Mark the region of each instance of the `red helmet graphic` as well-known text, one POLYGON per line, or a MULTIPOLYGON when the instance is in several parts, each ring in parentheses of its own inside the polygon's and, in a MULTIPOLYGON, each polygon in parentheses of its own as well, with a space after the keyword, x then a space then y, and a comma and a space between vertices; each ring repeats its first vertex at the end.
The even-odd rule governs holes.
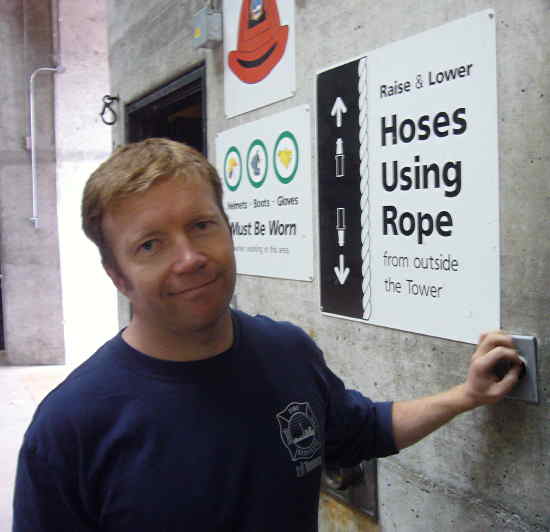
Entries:
POLYGON ((231 51, 228 56, 229 67, 240 80, 246 83, 254 84, 265 78, 277 64, 284 54, 288 38, 288 26, 281 26, 276 0, 243 0, 240 14, 237 50, 231 51))

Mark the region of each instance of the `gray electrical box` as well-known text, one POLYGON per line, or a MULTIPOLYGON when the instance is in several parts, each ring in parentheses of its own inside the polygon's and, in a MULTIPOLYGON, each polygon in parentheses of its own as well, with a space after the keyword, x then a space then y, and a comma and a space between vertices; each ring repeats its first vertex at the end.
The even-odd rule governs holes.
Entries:
POLYGON ((193 18, 193 34, 192 45, 194 49, 203 48, 207 48, 212 49, 217 47, 222 41, 222 14, 214 11, 207 7, 205 7, 197 12, 193 18))

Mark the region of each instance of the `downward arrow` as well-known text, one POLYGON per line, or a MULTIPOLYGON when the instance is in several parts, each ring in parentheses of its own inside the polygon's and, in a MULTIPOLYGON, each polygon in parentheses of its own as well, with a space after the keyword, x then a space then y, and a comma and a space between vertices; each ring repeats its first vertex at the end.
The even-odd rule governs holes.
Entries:
POLYGON ((332 108, 331 112, 331 116, 336 116, 337 123, 337 127, 341 127, 342 123, 342 113, 346 113, 347 112, 347 108, 343 101, 341 97, 337 97, 332 108))
POLYGON ((334 271, 337 277, 340 284, 343 285, 346 281, 350 271, 349 267, 344 267, 344 255, 340 254, 339 257, 339 268, 338 266, 334 267, 334 271))

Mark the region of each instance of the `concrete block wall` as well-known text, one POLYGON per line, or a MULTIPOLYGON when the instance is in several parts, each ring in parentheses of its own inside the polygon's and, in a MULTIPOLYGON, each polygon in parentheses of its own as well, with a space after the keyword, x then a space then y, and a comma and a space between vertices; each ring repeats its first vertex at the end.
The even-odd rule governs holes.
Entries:
MULTIPOLYGON (((117 291, 103 270, 96 246, 86 238, 81 228, 80 208, 83 188, 89 176, 111 152, 111 128, 103 123, 100 117, 104 95, 110 92, 107 53, 106 0, 88 0, 84 3, 76 3, 72 0, 57 0, 59 17, 59 58, 66 71, 55 78, 55 115, 59 240, 66 363, 75 365, 87 358, 118 330, 117 291)), ((112 116, 108 112, 105 117, 110 120, 112 116)))
POLYGON ((0 4, 0 60, 4 77, 0 92, 0 266, 3 277, 3 317, 6 348, 0 359, 0 363, 13 365, 76 364, 86 358, 109 337, 116 333, 118 325, 116 291, 102 270, 97 250, 81 232, 80 207, 82 189, 88 176, 111 151, 110 129, 99 118, 103 95, 109 92, 105 14, 105 0, 90 0, 84 5, 67 0, 10 0, 0 4), (29 77, 37 67, 64 66, 63 73, 40 72, 35 79, 36 138, 39 223, 37 229, 32 225, 31 154, 25 147, 25 137, 30 134, 29 77))
MULTIPOLYGON (((296 0, 296 96, 227 121, 224 117, 223 84, 223 57, 221 49, 194 51, 191 46, 191 16, 205 4, 201 1, 158 0, 144 4, 130 0, 109 0, 109 37, 112 92, 120 94, 123 106, 205 61, 207 68, 207 98, 209 153, 214 162, 216 133, 304 103, 315 109, 314 86, 317 71, 436 26, 488 8, 496 9, 501 203, 501 325, 512 333, 536 335, 539 341, 540 405, 509 401, 465 414, 417 445, 379 463, 380 530, 419 531, 463 530, 536 531, 550 530, 550 456, 549 389, 550 365, 549 282, 550 186, 545 174, 549 161, 549 91, 550 9, 546 0, 523 2, 472 0, 382 0, 378 2, 351 0, 344 3, 325 0, 296 0)), ((329 364, 348 384, 377 400, 410 398, 440 391, 464 380, 473 346, 329 317, 320 314, 318 278, 309 283, 240 275, 237 286, 238 306, 251 313, 263 313, 300 324, 322 347, 329 364)), ((349 531, 348 518, 324 505, 321 509, 321 531, 349 531)), ((122 123, 114 129, 114 142, 124 143, 125 129, 122 123)), ((312 162, 314 207, 317 201, 315 148, 312 162)), ((314 264, 318 264, 317 238, 316 234, 314 264)))
POLYGON ((4 323, 6 347, 6 364, 56 364, 64 362, 64 349, 58 248, 53 99, 53 73, 39 73, 36 78, 37 177, 39 185, 39 227, 35 228, 29 219, 32 214, 32 199, 30 154, 25 148, 25 138, 29 133, 29 77, 36 68, 53 65, 50 3, 39 0, 17 1, 11 0, 0 5, 0 42, 3 80, 0 86, 0 232, 1 236, 0 259, 2 274, 4 323))

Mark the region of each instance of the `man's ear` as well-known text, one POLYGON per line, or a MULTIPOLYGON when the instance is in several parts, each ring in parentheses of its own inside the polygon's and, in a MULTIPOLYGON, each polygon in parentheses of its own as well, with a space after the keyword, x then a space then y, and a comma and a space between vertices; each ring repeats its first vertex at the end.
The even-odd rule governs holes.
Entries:
POLYGON ((118 271, 118 268, 111 266, 104 262, 102 262, 103 267, 107 274, 110 278, 117 289, 127 297, 128 297, 129 286, 127 281, 123 274, 118 271))

